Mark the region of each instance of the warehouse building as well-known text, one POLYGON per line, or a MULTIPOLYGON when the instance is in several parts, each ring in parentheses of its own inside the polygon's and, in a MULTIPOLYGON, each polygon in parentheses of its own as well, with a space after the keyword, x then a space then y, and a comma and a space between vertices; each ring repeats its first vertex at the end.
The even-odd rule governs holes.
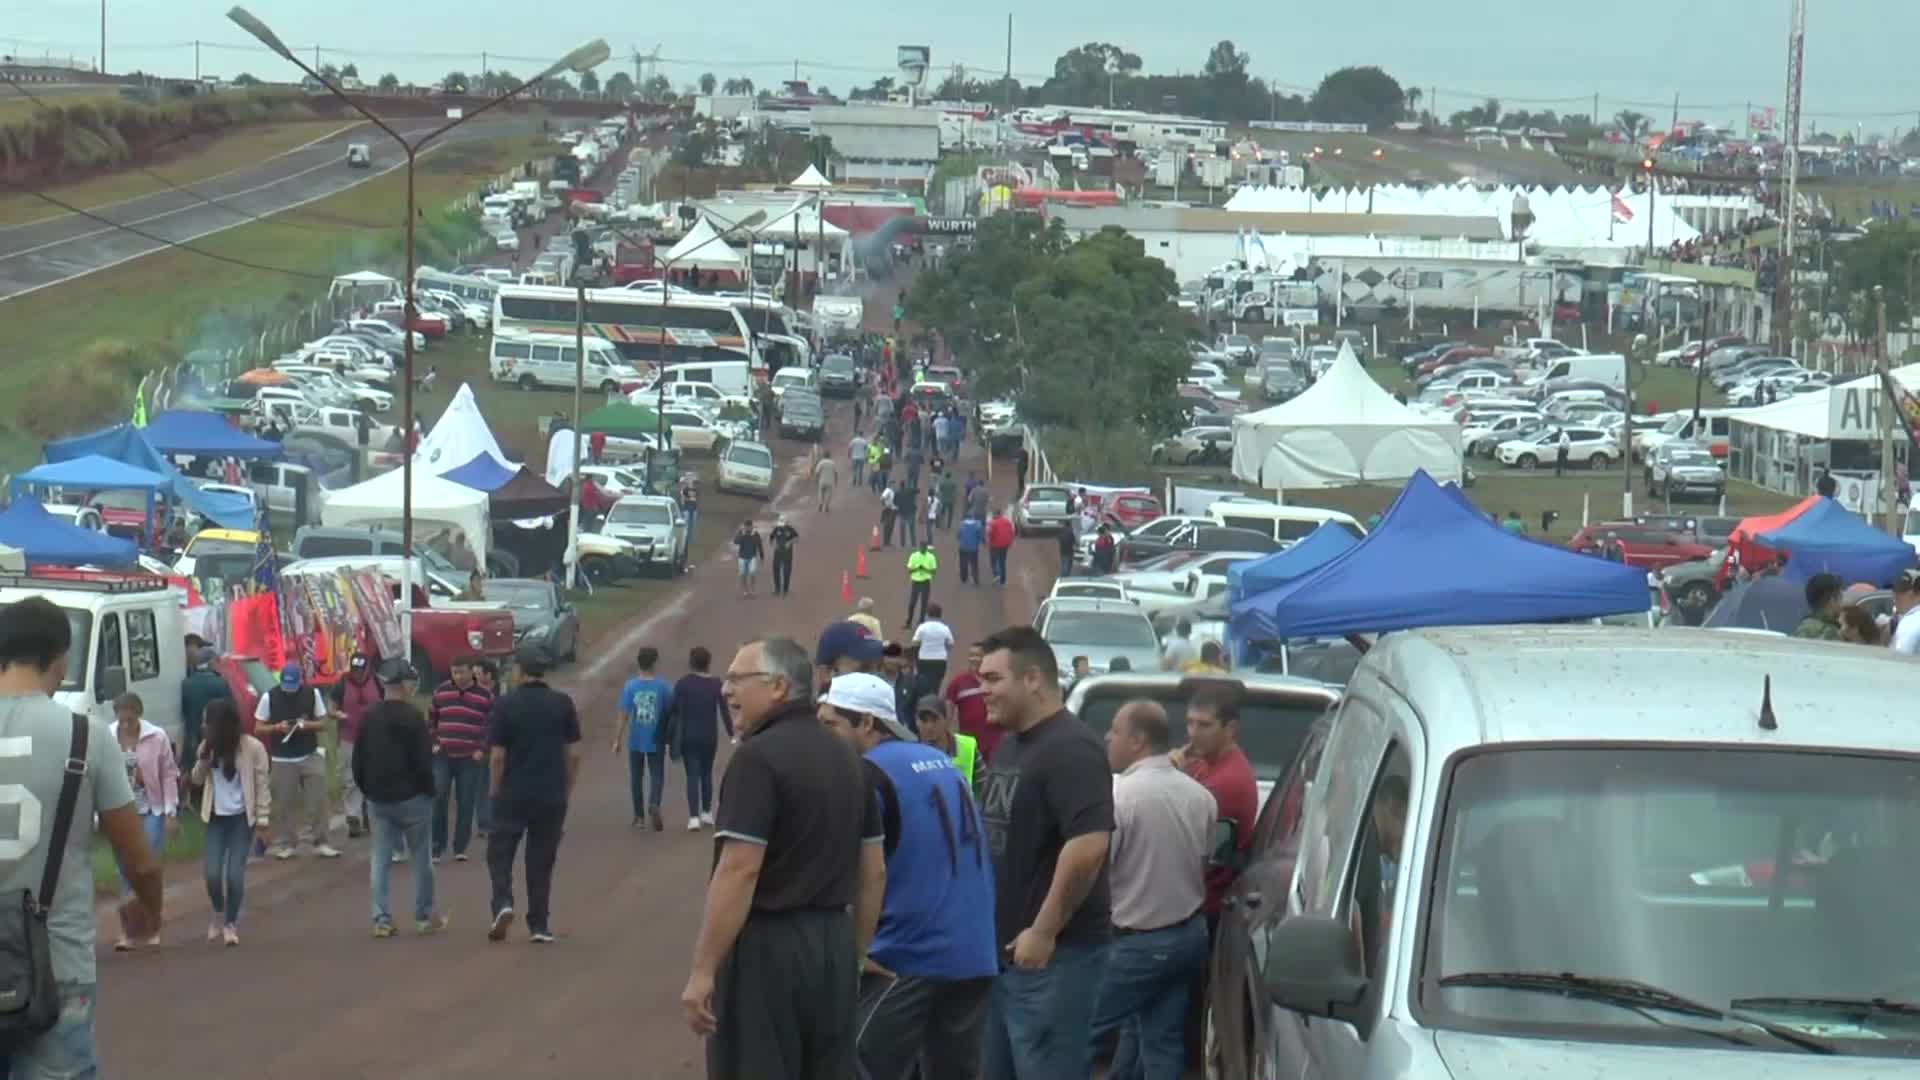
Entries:
POLYGON ((834 153, 830 176, 835 183, 876 184, 913 190, 923 190, 940 158, 940 115, 936 110, 883 105, 814 106, 811 112, 813 134, 830 138, 834 153))

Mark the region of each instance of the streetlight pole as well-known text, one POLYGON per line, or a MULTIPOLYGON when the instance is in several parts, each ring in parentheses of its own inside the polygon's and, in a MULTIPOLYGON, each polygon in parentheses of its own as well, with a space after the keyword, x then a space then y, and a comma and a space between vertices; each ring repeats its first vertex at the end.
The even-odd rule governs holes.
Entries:
POLYGON ((402 464, 402 545, 411 560, 413 548, 413 452, 417 435, 414 424, 414 367, 413 328, 416 318, 414 286, 416 209, 415 174, 418 154, 433 140, 477 116, 518 96, 551 76, 564 72, 584 72, 597 66, 610 56, 610 47, 600 38, 578 47, 550 67, 517 86, 434 129, 412 142, 298 57, 267 25, 238 5, 230 10, 227 17, 272 51, 287 60, 400 145, 406 156, 406 218, 404 230, 403 327, 403 399, 405 452, 402 464))

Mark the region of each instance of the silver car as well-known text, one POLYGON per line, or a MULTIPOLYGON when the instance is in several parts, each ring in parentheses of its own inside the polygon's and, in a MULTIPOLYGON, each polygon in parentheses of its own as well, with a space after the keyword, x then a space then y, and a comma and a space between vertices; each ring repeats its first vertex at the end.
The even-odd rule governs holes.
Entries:
POLYGON ((665 496, 629 495, 614 503, 600 531, 604 534, 633 544, 638 562, 674 576, 686 566, 688 540, 685 519, 674 500, 665 496))
POLYGON ((1017 534, 1022 535, 1045 531, 1054 531, 1071 526, 1073 497, 1071 490, 1067 486, 1055 484, 1028 485, 1022 497, 1014 504, 1013 519, 1017 534))
POLYGON ((1104 674, 1116 659, 1124 659, 1133 671, 1150 672, 1159 670, 1159 641, 1147 616, 1136 606, 1125 601, 1069 598, 1043 600, 1036 612, 1032 623, 1054 652, 1060 672, 1071 672, 1074 656, 1086 656, 1093 671, 1104 674))
POLYGON ((1646 469, 1649 494, 1660 494, 1669 502, 1690 496, 1703 496, 1710 500, 1718 500, 1726 492, 1727 478, 1718 461, 1706 450, 1694 444, 1675 441, 1664 444, 1655 450, 1646 469))

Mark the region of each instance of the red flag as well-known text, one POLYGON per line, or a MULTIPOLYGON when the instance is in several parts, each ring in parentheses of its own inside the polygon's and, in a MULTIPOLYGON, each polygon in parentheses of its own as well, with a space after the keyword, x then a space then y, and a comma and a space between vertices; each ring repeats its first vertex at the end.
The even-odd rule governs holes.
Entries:
POLYGON ((1627 223, 1633 221, 1634 213, 1627 203, 1621 199, 1618 193, 1611 193, 1611 209, 1614 222, 1627 223))

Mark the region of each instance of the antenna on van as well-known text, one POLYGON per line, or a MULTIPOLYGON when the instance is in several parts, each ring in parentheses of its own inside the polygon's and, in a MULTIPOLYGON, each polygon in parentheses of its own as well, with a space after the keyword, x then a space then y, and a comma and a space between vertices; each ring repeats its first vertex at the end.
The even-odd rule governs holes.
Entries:
POLYGON ((1759 727, 1763 730, 1772 731, 1777 729, 1778 725, 1771 701, 1771 679, 1770 675, 1763 677, 1763 697, 1759 717, 1759 727))

